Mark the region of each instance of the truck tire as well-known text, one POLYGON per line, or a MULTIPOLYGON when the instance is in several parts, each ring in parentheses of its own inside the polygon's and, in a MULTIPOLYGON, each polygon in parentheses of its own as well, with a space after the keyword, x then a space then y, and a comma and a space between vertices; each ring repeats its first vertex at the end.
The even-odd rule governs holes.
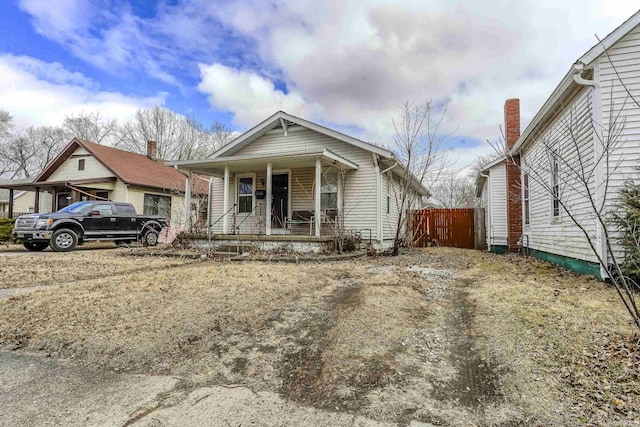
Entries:
POLYGON ((42 251, 48 247, 49 246, 48 242, 23 242, 23 245, 27 250, 32 251, 42 251))
POLYGON ((53 250, 57 252, 63 252, 70 251, 74 249, 78 242, 78 237, 75 231, 68 229, 62 228, 57 230, 53 233, 50 241, 50 245, 53 250))
POLYGON ((143 242, 144 246, 156 246, 158 243, 158 238, 159 234, 157 231, 153 230, 149 230, 144 234, 143 238, 143 242))

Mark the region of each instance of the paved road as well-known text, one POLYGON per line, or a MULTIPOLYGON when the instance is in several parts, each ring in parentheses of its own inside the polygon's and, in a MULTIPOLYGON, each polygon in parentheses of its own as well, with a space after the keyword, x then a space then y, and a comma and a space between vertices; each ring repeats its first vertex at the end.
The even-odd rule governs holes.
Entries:
POLYGON ((14 352, 0 351, 0 425, 7 427, 52 426, 160 426, 230 426, 247 425, 274 426, 317 426, 384 427, 392 424, 379 423, 356 415, 330 412, 300 406, 282 399, 275 393, 267 392, 256 393, 244 387, 235 385, 200 388, 189 391, 183 389, 180 380, 173 377, 124 374, 79 367, 68 361, 57 361, 36 355, 14 352))

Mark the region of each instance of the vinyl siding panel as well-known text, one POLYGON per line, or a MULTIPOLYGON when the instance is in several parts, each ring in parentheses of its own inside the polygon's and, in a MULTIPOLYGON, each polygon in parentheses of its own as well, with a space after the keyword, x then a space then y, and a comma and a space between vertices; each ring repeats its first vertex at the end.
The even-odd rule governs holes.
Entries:
POLYGON ((105 167, 86 150, 80 147, 75 150, 73 154, 62 163, 46 180, 47 182, 70 180, 95 178, 112 177, 115 175, 105 167), (85 165, 84 170, 78 170, 78 159, 85 159, 85 165), (75 156, 83 156, 81 157, 73 157, 75 156))
MULTIPOLYGON (((600 86, 601 110, 603 127, 605 131, 609 130, 620 129, 620 135, 617 139, 618 145, 612 154, 611 165, 618 165, 618 169, 610 177, 606 203, 613 209, 617 201, 618 193, 626 181, 631 178, 639 178, 637 168, 640 163, 640 109, 630 97, 627 89, 636 100, 640 102, 640 26, 633 30, 608 50, 609 56, 603 55, 599 58, 597 63, 600 86), (620 117, 616 123, 616 116, 620 117), (624 124, 620 125, 623 119, 624 124)), ((622 251, 618 244, 614 244, 617 255, 622 256, 622 251)), ((611 226, 609 232, 615 237, 617 234, 611 226)))
POLYGON ((577 176, 579 175, 588 181, 589 188, 593 189, 595 179, 590 172, 593 167, 592 89, 588 87, 581 87, 565 107, 551 122, 538 138, 526 148, 522 154, 521 161, 523 173, 529 173, 530 199, 530 225, 523 225, 523 234, 528 235, 528 246, 533 249, 568 257, 590 261, 594 261, 595 257, 584 234, 561 206, 559 219, 553 217, 553 198, 551 193, 552 169, 550 150, 556 151, 559 160, 559 196, 565 205, 570 207, 570 212, 581 226, 594 238, 596 229, 595 222, 586 193, 586 188, 577 176), (582 169, 586 173, 577 173, 582 169))
POLYGON ((503 246, 507 245, 507 222, 506 177, 506 167, 505 163, 500 163, 489 170, 488 186, 490 186, 487 197, 490 197, 489 206, 489 210, 487 227, 488 241, 488 245, 499 245, 503 246))

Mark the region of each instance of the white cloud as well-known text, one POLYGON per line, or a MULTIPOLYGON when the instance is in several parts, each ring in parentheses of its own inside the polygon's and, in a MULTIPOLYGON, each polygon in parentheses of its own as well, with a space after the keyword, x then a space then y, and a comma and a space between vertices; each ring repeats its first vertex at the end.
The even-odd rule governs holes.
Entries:
POLYGON ((315 115, 313 111, 313 105, 303 99, 301 95, 294 91, 290 91, 286 94, 282 91, 277 89, 271 81, 255 73, 237 70, 218 64, 206 65, 200 64, 201 80, 198 89, 207 94, 211 105, 220 110, 233 112, 236 124, 242 126, 249 126, 257 123, 279 110, 283 110, 291 114, 306 116, 315 115))
POLYGON ((103 117, 124 120, 131 119, 137 109, 164 104, 164 97, 160 95, 154 97, 138 98, 119 93, 99 90, 98 84, 79 73, 69 72, 57 63, 49 63, 28 57, 5 54, 0 56, 0 108, 7 110, 12 114, 17 126, 40 125, 60 125, 65 116, 88 112, 99 111, 103 117))

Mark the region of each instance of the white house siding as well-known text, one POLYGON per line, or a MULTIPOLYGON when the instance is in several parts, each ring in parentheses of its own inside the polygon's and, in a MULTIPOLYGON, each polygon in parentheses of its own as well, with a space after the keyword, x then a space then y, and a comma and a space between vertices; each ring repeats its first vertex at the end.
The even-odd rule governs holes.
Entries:
MULTIPOLYGON (((184 212, 185 208, 184 203, 184 197, 180 194, 162 192, 161 190, 141 187, 127 187, 126 198, 127 196, 127 202, 132 204, 138 214, 144 214, 144 194, 152 194, 171 197, 171 216, 170 220, 172 225, 184 224, 184 212)), ((117 198, 112 199, 118 201, 122 201, 125 199, 117 198)))
POLYGON ((487 213, 488 220, 487 224, 488 246, 507 246, 507 225, 506 180, 506 167, 504 162, 495 166, 488 171, 489 177, 486 185, 491 187, 488 189, 489 205, 489 210, 487 213))
MULTIPOLYGON (((528 236, 528 247, 532 249, 593 262, 595 258, 583 233, 571 220, 566 212, 560 207, 560 219, 553 218, 552 196, 543 183, 549 188, 551 182, 549 157, 541 141, 553 141, 561 158, 559 176, 561 199, 571 208, 571 212, 591 236, 595 236, 595 222, 588 204, 588 199, 577 192, 583 188, 571 176, 566 165, 563 169, 563 161, 578 167, 577 153, 580 152, 586 171, 593 165, 593 136, 591 123, 592 115, 592 93, 590 88, 584 86, 574 96, 561 112, 553 120, 538 138, 523 151, 521 161, 523 173, 529 172, 530 202, 530 225, 523 224, 523 234, 528 236), (577 144, 566 136, 566 127, 569 122, 574 133, 577 144), (537 177, 530 169, 538 171, 543 176, 537 177)), ((593 179, 589 185, 593 186, 593 179)))
MULTIPOLYGON (((376 233, 376 219, 377 200, 376 177, 371 152, 307 129, 298 130, 290 128, 287 137, 281 132, 269 133, 237 151, 233 155, 249 154, 254 155, 273 155, 304 151, 315 152, 325 148, 359 165, 359 170, 348 171, 345 184, 344 205, 345 228, 355 230, 372 229, 373 239, 377 238, 376 233)), ((222 213, 222 179, 216 179, 214 187, 214 193, 220 193, 212 198, 213 220, 217 219, 222 213)), ((293 201, 304 201, 306 206, 312 208, 313 204, 308 204, 306 195, 297 194, 296 173, 292 177, 292 184, 294 188, 293 201)), ((313 182, 314 178, 305 171, 301 174, 302 179, 313 182)), ((235 189, 230 187, 230 208, 235 198, 235 189)), ((216 230, 223 228, 216 224, 216 230)))
POLYGON ((113 177, 115 175, 111 172, 96 159, 86 150, 82 147, 78 147, 71 156, 64 161, 46 180, 50 182, 55 181, 75 180, 84 179, 109 177, 113 177), (85 159, 85 165, 84 170, 78 170, 78 159, 85 159), (72 157, 74 156, 87 156, 85 157, 72 157))
MULTIPOLYGON (((382 183, 382 207, 383 229, 384 240, 392 243, 395 238, 400 210, 402 183, 401 178, 389 172, 383 176, 382 183), (387 201, 388 183, 391 182, 390 207, 389 213, 387 213, 387 201)), ((400 232, 401 237, 405 235, 407 218, 405 216, 400 232)), ((416 208, 416 206, 406 207, 404 210, 416 208)))
MULTIPOLYGON (((14 202, 13 209, 14 213, 29 213, 34 212, 35 204, 35 192, 30 191, 21 193, 17 191, 18 196, 14 198, 14 202)), ((39 213, 46 213, 51 212, 52 201, 52 197, 50 193, 41 190, 39 197, 39 213)))
MULTIPOLYGON (((623 142, 621 148, 613 153, 611 164, 619 164, 619 168, 609 181, 610 185, 607 198, 611 202, 610 206, 614 205, 618 192, 624 184, 627 179, 639 176, 637 169, 640 163, 640 109, 628 95, 623 83, 637 101, 640 101, 640 26, 638 26, 608 50, 609 57, 605 54, 599 57, 596 66, 600 87, 602 123, 605 130, 611 127, 610 117, 619 114, 626 121, 619 140, 623 142), (620 77, 616 76, 616 69, 620 77)), ((614 235, 616 231, 610 230, 614 235)), ((613 245, 617 249, 619 245, 613 245)), ((616 252, 621 255, 620 251, 616 252)))

